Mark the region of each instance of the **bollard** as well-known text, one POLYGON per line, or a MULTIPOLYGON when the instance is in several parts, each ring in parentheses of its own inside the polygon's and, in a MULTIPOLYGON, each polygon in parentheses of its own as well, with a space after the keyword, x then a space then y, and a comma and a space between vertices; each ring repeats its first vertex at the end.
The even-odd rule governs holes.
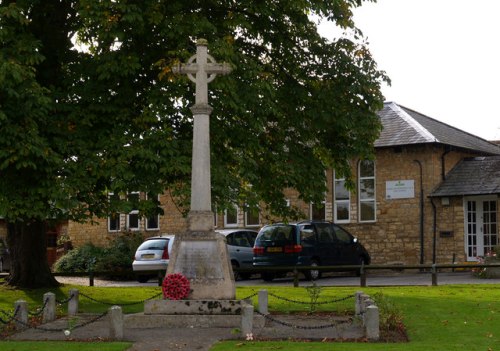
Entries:
POLYGON ((355 315, 358 316, 361 314, 361 300, 363 294, 365 294, 361 291, 357 291, 355 294, 355 315))
POLYGON ((123 338, 124 319, 123 318, 122 308, 119 306, 112 306, 109 310, 109 326, 110 330, 109 335, 110 339, 117 340, 122 340, 123 338))
POLYGON ((68 302, 68 314, 69 316, 73 316, 77 315, 79 307, 79 290, 77 289, 71 289, 69 292, 70 299, 68 302))
POLYGON ((432 286, 436 286, 438 285, 437 278, 437 271, 436 266, 437 265, 433 264, 431 269, 432 279, 432 286))
POLYGON ((259 312, 262 314, 268 314, 268 294, 267 290, 263 289, 258 292, 258 304, 259 312))
POLYGON ((244 337, 245 336, 249 334, 252 334, 253 328, 253 321, 254 307, 251 305, 246 304, 242 307, 241 322, 241 331, 244 337))
POLYGON ((360 286, 362 287, 366 287, 366 279, 367 281, 366 269, 364 268, 364 264, 363 261, 360 270, 360 286))
POLYGON ((294 268, 293 274, 294 278, 293 282, 294 286, 295 287, 299 287, 299 274, 297 268, 294 268))
POLYGON ((367 339, 372 340, 378 340, 380 335, 379 326, 379 311, 378 307, 374 305, 369 305, 366 310, 365 321, 365 332, 367 339))
POLYGON ((28 327, 28 309, 27 302, 23 300, 19 300, 14 303, 14 308, 16 312, 14 316, 15 318, 15 325, 18 330, 24 329, 28 327))
POLYGON ((54 321, 56 318, 56 307, 55 294, 51 292, 48 292, 43 295, 43 301, 44 306, 43 311, 42 323, 46 323, 54 321))

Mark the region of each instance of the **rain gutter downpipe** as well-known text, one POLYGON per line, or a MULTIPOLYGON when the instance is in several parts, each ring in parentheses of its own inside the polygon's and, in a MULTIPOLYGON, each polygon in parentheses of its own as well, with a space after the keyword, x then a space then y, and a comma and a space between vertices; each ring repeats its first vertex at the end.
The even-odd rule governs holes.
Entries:
POLYGON ((424 200, 423 179, 423 174, 422 163, 418 160, 413 160, 419 165, 420 175, 420 229, 420 264, 424 264, 424 200))

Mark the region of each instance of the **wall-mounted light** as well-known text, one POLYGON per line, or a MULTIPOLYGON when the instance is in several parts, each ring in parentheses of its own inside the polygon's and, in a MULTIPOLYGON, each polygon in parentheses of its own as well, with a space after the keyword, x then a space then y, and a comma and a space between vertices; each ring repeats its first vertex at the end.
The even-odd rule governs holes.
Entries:
POLYGON ((441 201, 442 206, 448 206, 450 205, 450 201, 448 197, 443 197, 442 196, 441 201))

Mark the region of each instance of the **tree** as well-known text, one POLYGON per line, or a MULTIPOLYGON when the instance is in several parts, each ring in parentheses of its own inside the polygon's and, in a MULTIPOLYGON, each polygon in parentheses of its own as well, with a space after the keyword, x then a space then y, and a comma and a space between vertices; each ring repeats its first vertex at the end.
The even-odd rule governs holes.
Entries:
POLYGON ((332 167, 350 178, 349 159, 353 157, 369 158, 380 128, 377 113, 384 101, 379 88, 387 78, 377 67, 352 20, 351 8, 361 5, 362 0, 292 1, 216 1, 112 0, 96 1, 21 0, 3 2, 0 6, 0 170, 0 213, 8 225, 8 241, 15 254, 10 284, 31 287, 55 284, 44 256, 44 231, 52 222, 60 220, 86 221, 135 207, 145 214, 157 211, 154 198, 134 204, 129 201, 110 201, 109 193, 122 194, 139 190, 156 194, 168 189, 179 199, 189 199, 192 126, 190 107, 194 101, 193 87, 185 78, 171 74, 172 65, 194 54, 196 37, 208 39, 210 53, 220 61, 230 62, 234 69, 230 75, 218 78, 210 86, 210 103, 214 108, 211 118, 212 194, 214 205, 220 210, 235 202, 253 204, 264 202, 271 213, 285 217, 297 216, 297 212, 287 207, 283 195, 284 188, 295 188, 305 201, 321 201, 325 190, 325 169, 332 167), (311 15, 334 21, 341 27, 354 33, 355 39, 342 38, 330 43, 318 34, 311 15))

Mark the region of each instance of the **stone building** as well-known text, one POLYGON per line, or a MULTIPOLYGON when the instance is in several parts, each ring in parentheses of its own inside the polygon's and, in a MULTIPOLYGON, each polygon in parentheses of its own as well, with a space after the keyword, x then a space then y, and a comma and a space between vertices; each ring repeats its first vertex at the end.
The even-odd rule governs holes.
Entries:
MULTIPOLYGON (((328 191, 322 204, 299 203, 297 194, 292 190, 285 192, 289 202, 302 208, 310 219, 324 219, 339 223, 360 239, 372 255, 372 263, 379 264, 390 263, 394 264, 443 263, 474 261, 499 244, 500 146, 389 101, 379 113, 383 129, 375 145, 375 159, 371 161, 355 159, 351 161, 356 187, 354 191, 344 189, 344 179, 337 177, 334 170, 327 171, 328 191)), ((63 228, 76 247, 90 241, 98 245, 105 245, 114 237, 125 231, 140 231, 145 236, 182 232, 187 229, 187 221, 168 192, 159 196, 165 215, 148 218, 140 218, 136 210, 126 214, 115 214, 106 219, 95 219, 96 224, 86 225, 70 222, 63 228)), ((235 205, 235 209, 215 215, 214 221, 216 228, 242 227, 260 228, 264 224, 263 215, 257 211, 247 211, 235 205)))

